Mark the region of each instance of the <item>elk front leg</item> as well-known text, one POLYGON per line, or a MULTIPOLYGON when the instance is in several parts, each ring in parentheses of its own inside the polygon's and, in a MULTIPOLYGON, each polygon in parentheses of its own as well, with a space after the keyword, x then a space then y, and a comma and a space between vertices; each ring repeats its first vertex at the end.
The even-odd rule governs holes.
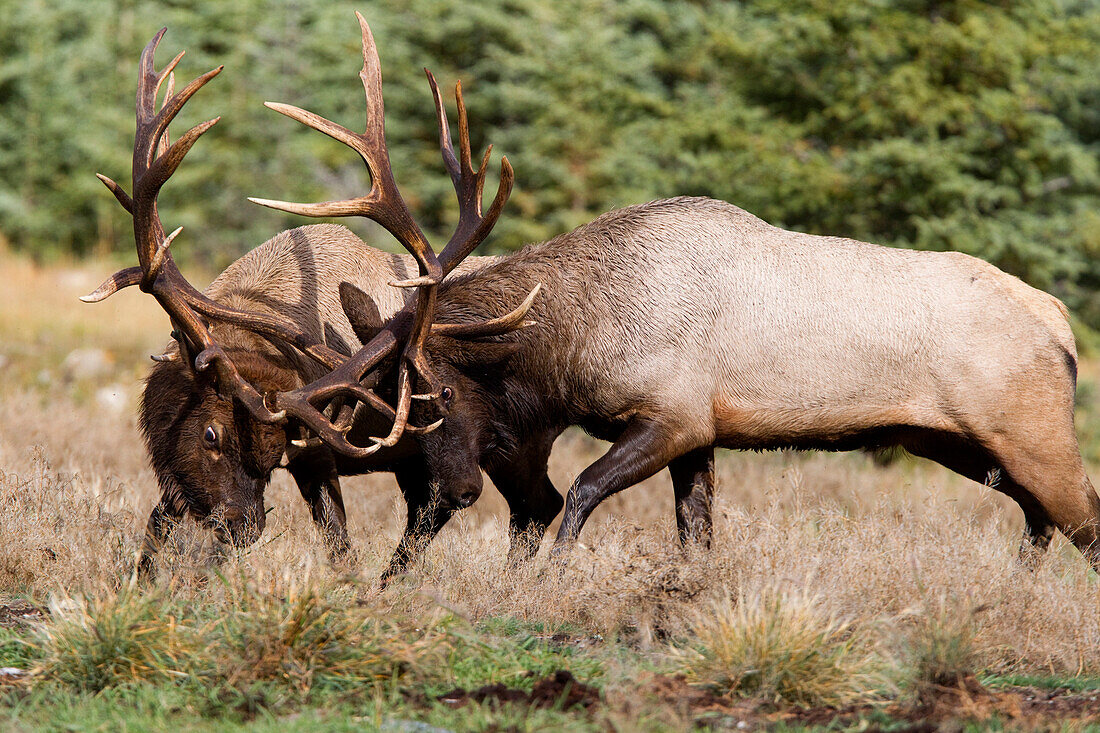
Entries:
POLYGON ((510 512, 509 525, 510 546, 508 556, 509 565, 514 566, 526 561, 536 554, 546 530, 562 508, 564 501, 547 474, 547 464, 551 447, 556 434, 541 440, 531 441, 526 449, 514 454, 508 464, 487 466, 486 471, 496 487, 508 503, 510 512))
POLYGON ((145 583, 155 581, 155 564, 156 558, 172 529, 184 515, 183 504, 170 492, 164 492, 159 502, 152 511, 148 520, 145 534, 137 567, 138 580, 145 583))
POLYGON ((407 504, 407 518, 405 531, 389 565, 381 577, 381 586, 385 587, 392 577, 405 571, 448 521, 455 511, 443 506, 437 493, 432 491, 428 473, 421 457, 401 463, 394 472, 407 504))
POLYGON ((313 520, 321 532, 331 560, 336 561, 346 556, 351 548, 346 526, 346 515, 335 461, 330 451, 316 449, 306 453, 299 454, 289 461, 287 467, 304 498, 310 507, 313 520))
POLYGON ((594 509, 606 498, 652 476, 675 459, 698 448, 684 433, 673 426, 637 417, 629 424, 606 454, 583 471, 574 483, 566 499, 564 516, 552 550, 552 557, 561 558, 571 550, 584 524, 594 509))
MULTIPOLYGON (((509 565, 515 567, 531 559, 537 552, 548 527, 563 507, 564 501, 546 473, 527 484, 529 493, 514 503, 506 494, 505 498, 509 501, 510 514, 509 521, 509 535, 510 543, 508 555, 509 565)), ((494 484, 499 485, 494 477, 494 484)))
POLYGON ((670 461, 669 468, 674 488, 678 534, 682 545, 697 544, 705 549, 710 547, 712 536, 712 510, 714 487, 714 446, 708 446, 670 461))

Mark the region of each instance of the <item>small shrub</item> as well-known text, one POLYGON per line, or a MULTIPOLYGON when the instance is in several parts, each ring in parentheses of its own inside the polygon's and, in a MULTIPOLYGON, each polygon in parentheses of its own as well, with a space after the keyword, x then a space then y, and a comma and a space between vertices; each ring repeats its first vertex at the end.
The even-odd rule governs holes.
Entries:
POLYGON ((285 596, 267 595, 248 585, 230 588, 227 604, 212 633, 217 673, 231 686, 244 690, 257 681, 287 684, 305 696, 315 687, 344 688, 402 677, 420 668, 428 657, 445 653, 449 641, 437 622, 425 629, 407 628, 384 617, 371 615, 356 606, 354 600, 339 603, 314 586, 301 589, 292 588, 285 596))
POLYGON ((985 605, 966 608, 942 598, 932 610, 920 616, 916 625, 908 636, 904 652, 905 667, 903 673, 905 685, 920 698, 941 688, 964 689, 974 686, 981 656, 981 648, 977 640, 977 618, 985 609, 985 605))
POLYGON ((679 668, 689 681, 718 693, 760 698, 775 703, 785 703, 803 706, 840 706, 870 696, 877 685, 874 658, 853 634, 850 626, 833 615, 822 611, 817 598, 802 594, 790 595, 768 590, 758 594, 722 598, 697 613, 689 626, 696 640, 691 648, 675 651, 679 668))
POLYGON ((81 691, 98 692, 110 687, 139 682, 157 683, 188 677, 201 642, 201 636, 177 619, 164 602, 154 596, 142 596, 126 592, 87 601, 81 598, 53 598, 50 603, 51 617, 40 629, 33 643, 40 648, 41 660, 34 671, 34 677, 56 681, 81 691))

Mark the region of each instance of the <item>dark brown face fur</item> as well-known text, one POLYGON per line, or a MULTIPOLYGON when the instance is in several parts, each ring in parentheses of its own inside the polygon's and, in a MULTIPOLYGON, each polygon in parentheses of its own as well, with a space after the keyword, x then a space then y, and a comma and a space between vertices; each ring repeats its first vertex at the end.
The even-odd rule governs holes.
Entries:
MULTIPOLYGON (((425 342, 436 380, 432 385, 421 379, 416 391, 423 394, 439 389, 442 395, 432 402, 414 401, 409 422, 413 425, 428 425, 444 417, 442 424, 431 433, 417 435, 416 440, 431 479, 433 493, 447 508, 458 509, 471 505, 481 494, 483 482, 480 466, 487 461, 506 461, 521 440, 518 434, 559 433, 558 422, 547 410, 542 390, 533 389, 529 378, 512 379, 516 370, 525 368, 511 359, 521 347, 517 334, 481 339, 465 340, 434 334, 425 342)), ((494 317, 515 295, 507 291, 466 293, 461 284, 447 283, 440 297, 450 296, 448 316, 478 321, 494 317)), ((365 344, 384 326, 371 296, 345 283, 340 288, 342 306, 357 337, 365 344)), ((394 360, 389 360, 375 371, 378 395, 394 401, 394 360)))
POLYGON ((442 417, 444 422, 431 433, 418 436, 418 443, 439 497, 445 506, 458 509, 470 506, 481 495, 483 479, 479 465, 488 454, 508 454, 513 446, 505 444, 512 431, 506 422, 499 424, 497 418, 503 380, 486 379, 486 370, 493 370, 514 352, 514 344, 495 342, 466 342, 434 337, 428 344, 433 356, 433 370, 443 394, 435 402, 416 402, 411 416, 412 424, 427 425, 442 417))
MULTIPOLYGON (((195 519, 216 529, 220 539, 244 547, 257 540, 265 524, 263 493, 273 469, 278 465, 285 449, 286 437, 283 428, 257 423, 242 405, 219 394, 212 378, 195 374, 179 361, 156 364, 147 379, 140 411, 140 421, 151 460, 163 493, 181 503, 195 519)), ((243 374, 247 367, 254 384, 288 381, 286 376, 263 364, 255 357, 235 355, 234 359, 243 374), (258 371, 268 380, 256 379, 258 371)))

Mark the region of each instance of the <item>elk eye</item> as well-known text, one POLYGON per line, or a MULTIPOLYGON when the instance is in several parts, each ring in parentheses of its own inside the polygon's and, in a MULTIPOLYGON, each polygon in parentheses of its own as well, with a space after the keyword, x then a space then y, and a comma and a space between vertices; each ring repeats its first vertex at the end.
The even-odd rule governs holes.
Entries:
POLYGON ((449 403, 452 399, 454 395, 452 389, 448 386, 444 386, 441 391, 441 398, 445 403, 449 403))
POLYGON ((207 426, 204 432, 203 439, 205 445, 209 448, 213 449, 218 447, 218 438, 217 433, 213 427, 214 426, 207 426))

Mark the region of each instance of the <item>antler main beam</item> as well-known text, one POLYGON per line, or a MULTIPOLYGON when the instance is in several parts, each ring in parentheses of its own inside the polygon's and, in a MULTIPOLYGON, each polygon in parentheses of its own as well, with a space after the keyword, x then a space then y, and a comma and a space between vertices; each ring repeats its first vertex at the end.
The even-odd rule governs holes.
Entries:
POLYGON ((242 311, 212 301, 188 283, 172 259, 169 246, 183 228, 166 235, 157 210, 157 195, 198 139, 218 121, 219 117, 195 126, 174 143, 169 142, 167 129, 188 100, 203 86, 220 73, 222 66, 197 77, 178 93, 174 93, 173 71, 183 56, 182 51, 161 72, 154 68, 154 54, 166 30, 161 28, 141 53, 136 101, 136 128, 133 157, 132 182, 133 197, 109 177, 97 174, 125 210, 132 215, 139 265, 118 271, 93 292, 81 299, 86 302, 100 302, 121 289, 135 285, 154 296, 165 310, 178 330, 199 351, 192 366, 201 371, 213 364, 217 370, 220 389, 239 398, 257 419, 268 423, 285 420, 285 412, 268 410, 263 397, 245 380, 212 337, 205 319, 219 320, 250 329, 258 334, 288 343, 331 370, 344 361, 344 357, 290 321, 273 315, 242 311), (169 88, 158 112, 155 101, 160 88, 167 79, 169 88))
POLYGON ((429 385, 433 394, 438 390, 423 346, 432 329, 456 334, 468 331, 503 333, 521 326, 534 298, 528 298, 513 315, 465 328, 444 324, 432 327, 438 282, 461 262, 491 231, 512 189, 514 174, 506 158, 501 161, 501 184, 487 215, 481 215, 482 193, 491 149, 487 150, 478 171, 472 169, 467 116, 460 86, 455 86, 459 117, 460 153, 454 152, 445 110, 434 76, 425 69, 434 96, 444 164, 453 181, 460 208, 460 223, 438 259, 402 199, 394 180, 385 141, 380 63, 372 33, 362 15, 355 13, 361 27, 364 64, 360 74, 366 99, 366 130, 361 135, 315 114, 287 104, 268 102, 266 106, 344 143, 361 155, 371 175, 371 191, 365 196, 348 200, 306 204, 251 198, 254 203, 291 213, 319 217, 360 215, 380 223, 418 260, 420 277, 389 283, 397 287, 419 287, 415 300, 399 311, 373 339, 337 369, 308 386, 277 396, 276 405, 299 419, 335 450, 359 458, 396 443, 405 431, 427 431, 434 427, 407 427, 413 392, 413 372, 429 385), (345 432, 322 413, 329 401, 340 396, 367 402, 393 418, 393 427, 385 438, 373 438, 371 446, 356 446, 347 441, 345 432), (397 367, 398 396, 396 408, 381 409, 372 390, 378 378, 368 376, 405 341, 397 367))

